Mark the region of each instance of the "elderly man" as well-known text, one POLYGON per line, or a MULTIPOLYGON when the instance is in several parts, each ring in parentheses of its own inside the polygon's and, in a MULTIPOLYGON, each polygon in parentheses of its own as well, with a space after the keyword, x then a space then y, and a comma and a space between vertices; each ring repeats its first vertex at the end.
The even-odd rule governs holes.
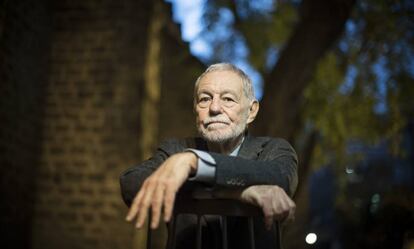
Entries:
MULTIPOLYGON (((135 220, 137 228, 141 228, 150 212, 152 217, 151 228, 157 228, 161 218, 167 223, 171 218, 176 195, 182 185, 187 181, 201 182, 217 190, 219 196, 235 199, 258 206, 263 210, 264 218, 259 221, 255 221, 255 232, 259 248, 271 248, 273 234, 270 230, 275 219, 279 221, 291 218, 294 213, 295 205, 291 198, 295 191, 297 184, 297 155, 286 140, 267 137, 254 137, 247 134, 248 125, 254 121, 259 109, 259 102, 255 99, 251 80, 243 71, 231 64, 219 63, 210 66, 196 81, 194 95, 194 108, 196 116, 196 125, 201 138, 191 138, 182 140, 174 139, 162 143, 152 158, 124 172, 121 177, 121 187, 124 200, 130 208, 126 218, 129 222, 135 220)), ((244 242, 230 240, 230 247, 241 248, 244 242)), ((233 225, 236 232, 238 227, 237 221, 233 225)))

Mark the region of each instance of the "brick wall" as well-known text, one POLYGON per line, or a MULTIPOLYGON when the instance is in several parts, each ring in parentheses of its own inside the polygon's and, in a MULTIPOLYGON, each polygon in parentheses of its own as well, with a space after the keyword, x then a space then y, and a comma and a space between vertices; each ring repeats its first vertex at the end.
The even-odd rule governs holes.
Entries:
POLYGON ((139 161, 139 110, 140 88, 143 80, 142 71, 144 61, 148 7, 146 3, 132 0, 124 1, 111 0, 101 1, 55 1, 52 6, 52 46, 50 54, 50 66, 49 83, 46 89, 45 106, 44 133, 39 176, 36 180, 37 193, 33 234, 34 248, 57 248, 61 249, 92 248, 131 248, 132 227, 125 223, 126 208, 122 202, 119 192, 118 176, 123 169, 139 161))
POLYGON ((0 247, 9 249, 18 248, 30 248, 30 241, 35 193, 35 179, 41 145, 41 136, 43 112, 42 106, 45 82, 48 70, 47 57, 50 46, 50 31, 48 24, 50 20, 46 4, 34 0, 23 0, 19 1, 0 1, 0 204, 0 247))
MULTIPOLYGON (((140 133, 140 107, 144 77, 143 73, 145 61, 148 23, 152 1, 83 0, 57 1, 22 0, 18 1, 6 1, 0 5, 0 160, 1 198, 5 205, 1 205, 1 233, 7 248, 63 249, 90 248, 132 248, 133 228, 123 220, 127 210, 120 197, 118 177, 123 170, 141 160, 139 145, 140 133)), ((188 53, 188 45, 181 41, 179 27, 170 21, 163 31, 161 76, 162 94, 159 112, 161 121, 159 138, 174 136, 187 136, 194 133, 193 118, 191 108, 193 82, 203 68, 202 64, 188 53)))

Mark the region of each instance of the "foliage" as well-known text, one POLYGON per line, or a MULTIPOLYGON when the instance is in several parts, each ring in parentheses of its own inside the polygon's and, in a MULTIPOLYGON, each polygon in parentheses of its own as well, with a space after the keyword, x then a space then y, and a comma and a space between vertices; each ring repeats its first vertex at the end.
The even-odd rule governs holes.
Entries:
MULTIPOLYGON (((316 145, 314 156, 314 165, 325 164, 334 158, 345 164, 347 143, 351 139, 357 139, 373 144, 385 139, 393 141, 393 151, 398 154, 399 131, 414 114, 414 86, 413 82, 414 60, 413 46, 414 42, 414 27, 413 17, 414 7, 412 1, 370 0, 359 0, 351 18, 347 23, 344 35, 319 64, 312 82, 305 91, 302 118, 303 134, 310 130, 317 130, 321 138, 316 145)), ((204 19, 207 28, 203 34, 213 47, 214 55, 209 59, 213 61, 229 61, 247 60, 266 80, 266 73, 274 67, 277 57, 290 35, 298 18, 298 1, 207 1, 204 19)))
POLYGON ((349 138, 356 138, 373 144, 385 139, 393 141, 392 148, 394 153, 399 153, 398 148, 400 132, 409 119, 413 117, 414 103, 412 96, 414 96, 413 37, 414 32, 412 14, 414 7, 409 1, 376 1, 367 0, 359 2, 352 18, 348 23, 346 32, 338 45, 320 64, 313 82, 306 91, 307 104, 305 114, 305 120, 314 124, 323 136, 323 148, 335 148, 337 155, 344 155, 344 146, 349 138))
POLYGON ((288 38, 297 19, 297 14, 296 7, 291 1, 283 1, 276 3, 264 0, 256 1, 251 1, 244 0, 240 1, 208 1, 205 7, 204 22, 206 29, 202 34, 203 38, 207 40, 215 52, 209 59, 209 62, 218 61, 228 61, 247 60, 257 70, 263 74, 267 71, 268 68, 274 66, 275 56, 288 38))

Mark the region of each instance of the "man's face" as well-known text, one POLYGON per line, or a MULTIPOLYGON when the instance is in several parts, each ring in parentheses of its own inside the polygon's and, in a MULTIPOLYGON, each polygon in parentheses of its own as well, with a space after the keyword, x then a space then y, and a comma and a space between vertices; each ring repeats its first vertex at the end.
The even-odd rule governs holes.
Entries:
POLYGON ((228 141, 237 137, 243 133, 248 123, 249 111, 249 102, 243 91, 243 84, 241 78, 235 73, 231 71, 215 71, 207 74, 201 79, 196 90, 195 101, 196 123, 198 131, 203 138, 210 142, 222 143, 228 141))

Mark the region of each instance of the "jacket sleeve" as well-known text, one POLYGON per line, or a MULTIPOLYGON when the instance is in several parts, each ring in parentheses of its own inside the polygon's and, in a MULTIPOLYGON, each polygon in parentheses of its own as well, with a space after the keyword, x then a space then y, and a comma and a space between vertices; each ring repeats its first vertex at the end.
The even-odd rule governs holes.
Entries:
POLYGON ((161 143, 159 147, 153 156, 149 159, 137 165, 130 168, 123 172, 120 176, 120 182, 122 198, 127 205, 130 206, 136 194, 147 177, 153 173, 167 158, 173 154, 183 151, 183 147, 179 141, 171 139, 172 140, 167 140, 161 143))
POLYGON ((215 153, 210 153, 214 158, 216 162, 216 168, 215 185, 218 187, 246 187, 254 185, 277 185, 285 190, 288 195, 293 196, 296 190, 298 180, 297 171, 297 166, 298 162, 296 153, 289 143, 282 139, 271 139, 267 143, 263 145, 263 149, 258 156, 256 160, 246 159, 239 157, 233 157, 215 153))

